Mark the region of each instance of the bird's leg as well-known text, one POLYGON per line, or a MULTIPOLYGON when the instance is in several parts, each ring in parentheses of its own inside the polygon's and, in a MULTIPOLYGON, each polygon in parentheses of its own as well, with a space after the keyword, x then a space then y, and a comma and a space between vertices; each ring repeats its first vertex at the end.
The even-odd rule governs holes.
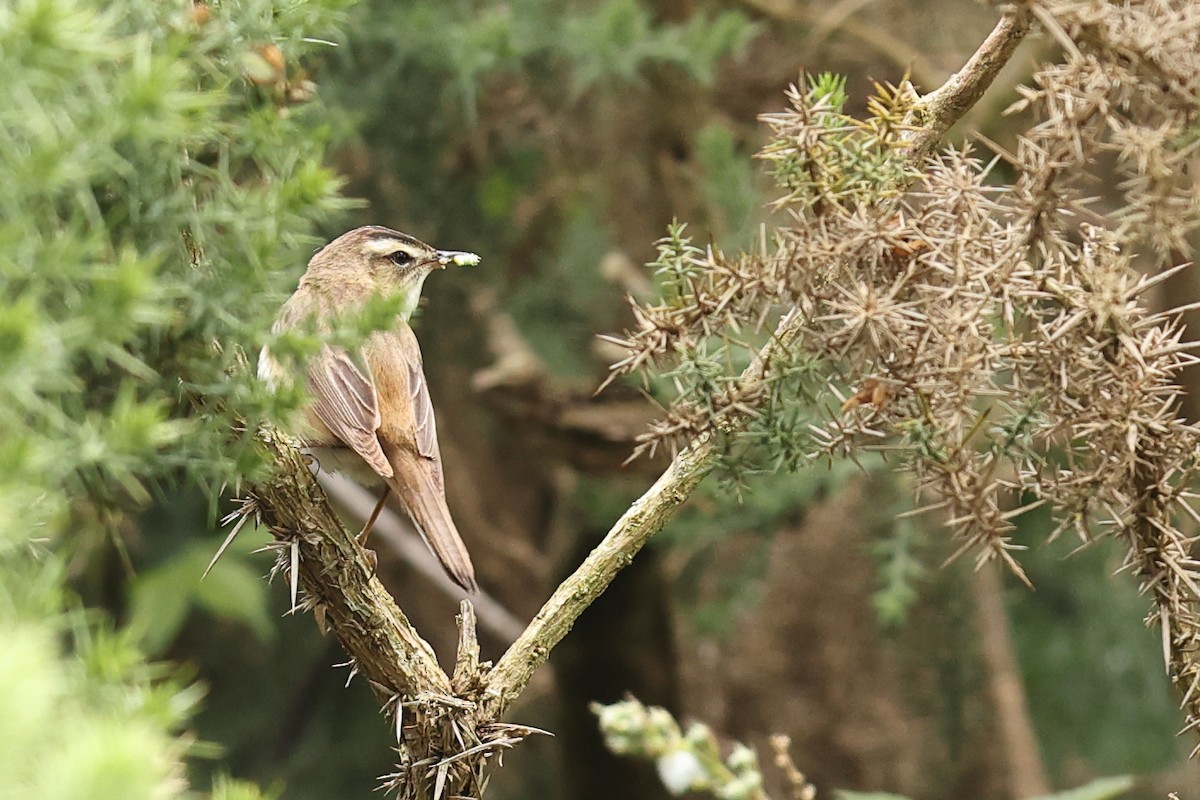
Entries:
POLYGON ((365 547, 368 536, 383 508, 386 500, 390 492, 390 488, 386 485, 373 511, 361 531, 356 538, 361 547, 365 547))

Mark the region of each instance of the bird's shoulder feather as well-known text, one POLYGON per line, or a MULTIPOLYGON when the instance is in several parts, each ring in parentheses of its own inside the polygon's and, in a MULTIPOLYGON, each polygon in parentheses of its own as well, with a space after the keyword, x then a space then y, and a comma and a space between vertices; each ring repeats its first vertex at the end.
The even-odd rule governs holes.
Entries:
POLYGON ((444 484, 433 406, 424 374, 421 353, 415 335, 407 325, 401 324, 393 330, 373 333, 363 345, 362 353, 374 381, 381 408, 380 438, 386 443, 409 449, 429 463, 436 484, 440 489, 444 484))
POLYGON ((313 396, 311 412, 332 434, 358 453, 376 473, 385 478, 393 476, 394 471, 383 450, 377 432, 381 424, 381 412, 375 387, 343 348, 331 345, 324 347, 310 363, 308 377, 313 396))

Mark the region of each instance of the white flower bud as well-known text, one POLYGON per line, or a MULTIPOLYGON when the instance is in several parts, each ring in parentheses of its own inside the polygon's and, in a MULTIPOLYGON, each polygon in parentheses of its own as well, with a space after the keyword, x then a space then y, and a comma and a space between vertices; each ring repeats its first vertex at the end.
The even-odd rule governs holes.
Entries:
POLYGON ((736 743, 733 747, 729 756, 726 762, 730 770, 735 773, 740 773, 757 768, 757 758, 756 754, 752 749, 741 743, 736 743))
POLYGON ((672 795, 679 796, 688 791, 696 780, 702 773, 702 767, 696 756, 688 750, 677 749, 670 752, 657 759, 656 766, 658 774, 664 786, 672 795))

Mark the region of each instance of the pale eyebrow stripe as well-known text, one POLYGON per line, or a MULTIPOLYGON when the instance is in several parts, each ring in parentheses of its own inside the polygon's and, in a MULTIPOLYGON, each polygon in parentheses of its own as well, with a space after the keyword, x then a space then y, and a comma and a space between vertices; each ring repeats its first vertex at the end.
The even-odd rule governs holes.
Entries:
POLYGON ((389 238, 378 238, 369 240, 365 243, 364 248, 369 251, 378 255, 388 255, 401 250, 410 251, 408 246, 404 243, 395 239, 389 238))

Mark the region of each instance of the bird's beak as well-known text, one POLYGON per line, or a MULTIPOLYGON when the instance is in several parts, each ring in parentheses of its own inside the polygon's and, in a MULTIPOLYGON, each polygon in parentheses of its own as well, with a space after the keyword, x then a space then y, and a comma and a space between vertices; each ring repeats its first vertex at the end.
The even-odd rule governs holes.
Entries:
POLYGON ((451 264, 462 266, 473 266, 478 264, 481 260, 480 256, 473 253, 461 251, 437 251, 435 257, 439 266, 443 268, 451 264))

